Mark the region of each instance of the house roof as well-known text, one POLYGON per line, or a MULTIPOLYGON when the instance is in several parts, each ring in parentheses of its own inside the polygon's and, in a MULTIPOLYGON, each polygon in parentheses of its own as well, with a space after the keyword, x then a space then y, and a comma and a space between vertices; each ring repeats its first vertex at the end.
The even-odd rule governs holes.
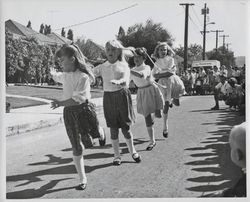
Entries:
POLYGON ((36 38, 39 41, 48 44, 57 44, 57 42, 51 38, 46 36, 47 35, 42 34, 31 29, 17 22, 12 20, 9 20, 5 22, 6 29, 13 33, 17 34, 21 36, 32 37, 36 38))
POLYGON ((63 44, 61 45, 65 44, 69 44, 73 42, 72 41, 64 37, 63 37, 56 33, 52 32, 51 34, 45 35, 52 39, 56 41, 58 44, 63 44))

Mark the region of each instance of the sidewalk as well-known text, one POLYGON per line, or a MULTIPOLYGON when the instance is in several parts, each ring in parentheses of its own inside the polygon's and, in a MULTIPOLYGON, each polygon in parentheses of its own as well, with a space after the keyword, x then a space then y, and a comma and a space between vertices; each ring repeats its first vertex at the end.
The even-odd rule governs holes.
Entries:
MULTIPOLYGON (((20 134, 38 129, 42 128, 47 127, 53 126, 58 124, 63 123, 63 106, 53 110, 50 107, 51 100, 44 99, 31 97, 28 96, 10 95, 7 94, 6 96, 19 97, 37 100, 38 101, 42 101, 48 103, 48 104, 36 106, 20 108, 15 109, 11 109, 10 112, 5 114, 5 120, 4 120, 6 128, 6 136, 10 136, 20 134)), ((96 105, 96 110, 97 114, 102 113, 102 108, 103 98, 94 98, 90 100, 96 105)), ((132 95, 133 104, 135 104, 136 95, 132 95)))

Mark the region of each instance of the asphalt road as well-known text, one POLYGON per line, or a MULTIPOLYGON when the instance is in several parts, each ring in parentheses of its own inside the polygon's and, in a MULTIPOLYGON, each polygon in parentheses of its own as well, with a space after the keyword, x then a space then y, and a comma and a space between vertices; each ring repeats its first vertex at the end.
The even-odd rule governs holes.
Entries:
MULTIPOLYGON (((142 163, 136 164, 128 153, 123 136, 120 132, 120 147, 122 155, 122 165, 117 167, 112 165, 113 151, 110 143, 109 132, 106 127, 107 138, 107 146, 99 147, 98 142, 94 148, 84 150, 85 166, 88 179, 87 190, 77 192, 74 188, 78 181, 72 158, 72 151, 63 125, 39 130, 25 134, 7 137, 6 147, 7 199, 56 198, 64 199, 77 198, 142 198, 199 197, 222 190, 233 185, 239 177, 241 170, 230 161, 230 150, 228 142, 228 134, 233 125, 243 122, 245 117, 241 116, 236 112, 225 110, 226 106, 221 104, 222 109, 218 111, 209 110, 214 104, 212 96, 181 97, 181 106, 171 108, 169 116, 169 138, 165 139, 162 135, 162 119, 155 119, 156 147, 151 151, 144 150, 149 143, 143 116, 137 114, 136 124, 132 128, 134 136, 135 147, 142 157, 142 163)), ((105 126, 103 114, 99 114, 100 123, 105 126)))

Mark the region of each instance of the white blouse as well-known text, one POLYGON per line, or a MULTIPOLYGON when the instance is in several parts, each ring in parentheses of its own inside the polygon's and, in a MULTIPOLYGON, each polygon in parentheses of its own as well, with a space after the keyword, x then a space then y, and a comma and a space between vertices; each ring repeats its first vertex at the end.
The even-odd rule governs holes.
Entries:
POLYGON ((91 98, 90 89, 90 80, 88 75, 83 72, 79 71, 81 70, 77 70, 74 72, 51 72, 51 74, 53 78, 56 82, 64 84, 63 85, 63 94, 62 99, 65 100, 66 100, 71 98, 80 104, 85 102, 86 100, 91 98))
POLYGON ((155 63, 155 65, 152 71, 153 74, 158 73, 162 73, 169 72, 174 73, 176 72, 176 68, 174 60, 174 58, 170 56, 166 56, 163 58, 158 58, 155 63))
POLYGON ((93 68, 93 73, 94 71, 95 76, 101 76, 103 79, 103 87, 104 91, 108 91, 111 92, 119 90, 123 88, 124 87, 119 85, 113 84, 111 82, 111 80, 118 80, 123 81, 125 82, 125 86, 128 87, 129 86, 130 76, 130 69, 127 63, 122 61, 118 61, 113 64, 112 64, 107 61, 106 62, 97 66, 93 68))
POLYGON ((134 67, 134 68, 131 69, 134 70, 138 72, 143 74, 143 77, 141 78, 138 77, 133 75, 132 73, 131 75, 131 80, 133 80, 136 86, 139 87, 144 87, 152 83, 153 81, 151 75, 151 71, 150 66, 146 65, 143 63, 142 65, 134 67))

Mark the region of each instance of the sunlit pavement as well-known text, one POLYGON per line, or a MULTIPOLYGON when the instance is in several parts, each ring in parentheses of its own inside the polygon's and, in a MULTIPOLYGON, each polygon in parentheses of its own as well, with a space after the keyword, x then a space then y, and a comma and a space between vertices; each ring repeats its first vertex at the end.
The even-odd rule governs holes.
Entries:
MULTIPOLYGON (((56 198, 66 199, 73 198, 141 198, 198 197, 220 191, 233 185, 239 177, 241 170, 230 161, 230 149, 228 143, 228 134, 233 125, 238 124, 244 121, 244 117, 233 111, 228 111, 225 105, 221 102, 221 110, 215 111, 209 109, 214 105, 213 96, 198 96, 181 98, 181 106, 171 108, 169 116, 169 138, 165 139, 162 135, 162 119, 155 119, 156 147, 151 151, 145 151, 148 144, 148 137, 143 117, 137 114, 136 122, 132 128, 135 146, 142 157, 142 163, 136 164, 128 153, 123 136, 120 132, 120 147, 122 155, 122 166, 112 166, 113 154, 108 129, 105 128, 107 135, 107 146, 99 147, 97 142, 95 147, 84 150, 85 166, 88 179, 87 189, 83 191, 78 191, 73 188, 78 182, 72 159, 72 151, 63 124, 19 135, 11 136, 6 138, 7 199, 56 198)), ((100 123, 105 127, 105 122, 102 112, 99 116, 100 123)))

